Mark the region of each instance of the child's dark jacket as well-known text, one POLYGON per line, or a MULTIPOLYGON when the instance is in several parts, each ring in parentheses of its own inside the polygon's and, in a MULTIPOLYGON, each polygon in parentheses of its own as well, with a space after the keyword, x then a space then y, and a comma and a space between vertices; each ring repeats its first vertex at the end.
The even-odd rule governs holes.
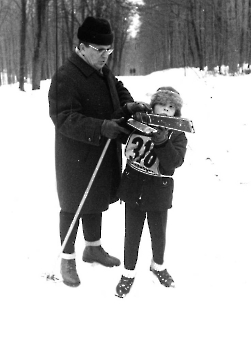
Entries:
POLYGON ((127 164, 122 176, 122 178, 118 193, 119 198, 125 202, 143 211, 159 211, 166 210, 172 207, 174 183, 172 176, 177 168, 183 164, 186 151, 187 141, 185 134, 183 132, 173 131, 169 140, 163 145, 155 146, 153 150, 155 153, 159 160, 159 166, 162 175, 166 175, 171 177, 149 175, 134 169, 127 164))

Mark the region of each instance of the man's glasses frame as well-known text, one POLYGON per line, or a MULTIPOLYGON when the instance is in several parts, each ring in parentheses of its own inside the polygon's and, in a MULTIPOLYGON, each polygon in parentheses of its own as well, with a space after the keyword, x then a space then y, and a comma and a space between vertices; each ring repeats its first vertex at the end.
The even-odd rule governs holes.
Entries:
POLYGON ((107 53, 109 55, 115 50, 110 48, 108 49, 100 49, 93 46, 89 44, 90 45, 87 45, 96 51, 101 55, 105 53, 107 53))

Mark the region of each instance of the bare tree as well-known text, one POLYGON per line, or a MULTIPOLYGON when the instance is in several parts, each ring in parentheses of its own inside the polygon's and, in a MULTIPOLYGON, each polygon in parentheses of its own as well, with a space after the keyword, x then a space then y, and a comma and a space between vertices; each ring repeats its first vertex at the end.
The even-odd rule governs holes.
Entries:
POLYGON ((147 74, 153 71, 176 67, 193 66, 202 69, 206 66, 211 69, 217 66, 228 65, 231 73, 236 72, 239 66, 251 62, 251 0, 144 0, 144 5, 138 6, 128 0, 0 0, 0 84, 7 80, 9 84, 18 81, 20 90, 24 90, 24 79, 32 79, 32 89, 39 89, 41 80, 50 78, 58 66, 64 62, 78 42, 76 34, 78 27, 88 15, 106 18, 110 21, 115 34, 114 45, 114 51, 109 60, 109 65, 117 76, 123 73, 127 62, 131 62, 136 69, 138 74, 147 74), (129 39, 128 30, 137 7, 140 15, 141 27, 138 35, 133 41, 129 39))
POLYGON ((49 0, 36 0, 35 5, 36 30, 36 37, 32 63, 32 89, 35 90, 40 88, 41 72, 42 72, 41 67, 43 57, 42 56, 42 52, 45 36, 46 30, 45 32, 46 11, 49 0))
POLYGON ((26 12, 26 0, 21 0, 21 11, 20 38, 20 57, 19 76, 19 89, 24 92, 25 75, 25 71, 26 51, 26 29, 27 25, 26 12))
POLYGON ((140 13, 142 25, 139 35, 140 49, 145 73, 158 69, 188 65, 194 66, 203 69, 206 65, 211 69, 216 66, 229 65, 230 70, 235 73, 237 66, 250 61, 251 17, 251 0, 149 0, 144 0, 144 5, 140 6, 140 13))

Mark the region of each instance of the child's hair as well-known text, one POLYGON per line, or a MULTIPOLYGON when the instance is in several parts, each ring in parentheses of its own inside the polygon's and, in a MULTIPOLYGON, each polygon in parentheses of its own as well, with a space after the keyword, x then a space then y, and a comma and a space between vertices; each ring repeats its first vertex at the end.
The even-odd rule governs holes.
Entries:
POLYGON ((156 104, 165 105, 169 102, 170 102, 174 105, 176 110, 174 116, 178 116, 177 117, 181 116, 181 110, 183 103, 183 102, 178 91, 173 88, 169 86, 167 87, 160 87, 154 95, 152 96, 150 104, 151 108, 155 108, 154 107, 156 104))

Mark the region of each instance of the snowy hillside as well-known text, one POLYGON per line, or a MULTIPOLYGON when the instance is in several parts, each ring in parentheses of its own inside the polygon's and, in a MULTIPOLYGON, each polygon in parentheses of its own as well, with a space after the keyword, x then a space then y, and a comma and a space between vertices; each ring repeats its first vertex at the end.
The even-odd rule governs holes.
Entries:
MULTIPOLYGON (((196 69, 174 69, 151 74, 147 76, 119 77, 136 100, 149 102, 151 94, 159 87, 165 85, 173 86, 179 91, 184 101, 183 116, 193 120, 196 133, 188 136, 189 142, 185 164, 175 172, 174 204, 169 214, 167 233, 166 264, 175 281, 176 289, 167 289, 153 282, 149 269, 151 254, 149 232, 145 226, 140 250, 135 283, 130 294, 124 300, 114 297, 115 288, 121 274, 122 267, 110 269, 97 265, 89 265, 80 261, 84 245, 80 229, 77 240, 77 267, 82 284, 75 289, 45 279, 43 275, 52 272, 58 274, 59 263, 57 259, 60 249, 58 231, 58 204, 55 183, 54 160, 54 128, 48 114, 47 95, 50 81, 43 82, 40 91, 31 91, 30 86, 26 86, 27 93, 18 91, 18 85, 0 87, 1 135, 0 139, 1 155, 1 257, 1 316, 2 320, 0 346, 2 350, 79 349, 130 349, 211 350, 250 350, 251 308, 250 240, 251 176, 250 151, 251 120, 250 95, 251 75, 230 77, 224 76, 201 75, 196 69)), ((116 203, 104 215, 102 242, 104 249, 123 260, 124 206, 116 203)))

